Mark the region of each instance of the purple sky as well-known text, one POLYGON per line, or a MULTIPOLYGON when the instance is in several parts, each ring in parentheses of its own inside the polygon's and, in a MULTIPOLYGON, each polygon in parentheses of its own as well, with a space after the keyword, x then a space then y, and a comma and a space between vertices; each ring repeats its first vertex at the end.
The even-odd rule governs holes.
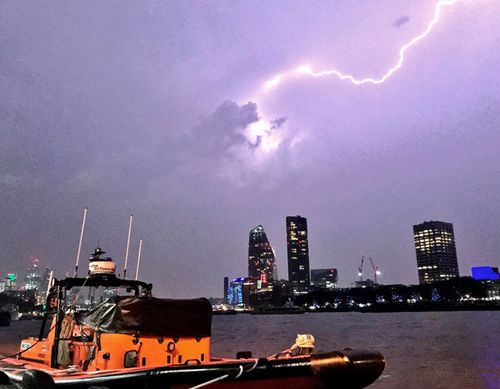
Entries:
POLYGON ((261 90, 263 82, 306 63, 317 70, 334 68, 358 77, 381 77, 397 60, 400 47, 424 30, 434 14, 434 1, 358 1, 313 2, 283 1, 51 2, 0 2, 0 276, 11 270, 25 268, 29 257, 37 251, 42 265, 54 268, 59 276, 73 268, 84 206, 90 207, 83 249, 82 268, 97 242, 123 267, 129 213, 135 214, 128 274, 134 274, 139 238, 144 239, 141 278, 154 283, 157 295, 175 297, 222 296, 223 277, 246 276, 248 232, 261 223, 277 253, 279 277, 287 278, 285 216, 299 214, 308 218, 311 268, 338 267, 341 287, 355 281, 361 255, 371 256, 382 272, 382 283, 417 283, 417 272, 411 225, 430 219, 454 223, 461 275, 469 275, 471 265, 500 266, 500 5, 493 1, 461 1, 444 9, 440 21, 426 38, 408 51, 402 68, 383 84, 357 86, 334 77, 293 76, 267 93, 261 90))

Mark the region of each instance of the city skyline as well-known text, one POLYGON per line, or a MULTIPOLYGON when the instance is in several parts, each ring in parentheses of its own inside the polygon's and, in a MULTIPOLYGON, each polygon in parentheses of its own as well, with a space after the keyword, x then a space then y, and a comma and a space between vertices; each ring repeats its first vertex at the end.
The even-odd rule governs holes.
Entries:
MULTIPOLYGON (((452 223, 431 220, 422 222, 413 226, 413 240, 416 252, 416 267, 418 275, 418 282, 406 285, 447 280, 453 277, 459 277, 459 261, 457 261, 456 245, 453 227, 452 223), (421 245, 428 245, 429 238, 432 255, 428 258, 426 253, 420 254, 421 245), (445 254, 440 254, 442 248, 440 244, 451 245, 451 249, 446 249, 445 254), (441 264, 440 259, 442 255, 446 257, 446 264, 441 264), (428 266, 431 262, 440 266, 428 266), (432 274, 428 280, 426 273, 432 274), (449 258, 451 254, 451 263, 449 258), (449 270, 450 266, 454 268, 449 270), (444 272, 443 276, 439 275, 444 272)), ((227 290, 226 283, 230 280, 241 282, 251 280, 253 285, 258 279, 260 285, 264 286, 268 282, 272 283, 285 278, 278 278, 277 257, 262 225, 250 229, 248 245, 248 254, 245 260, 248 266, 247 276, 233 275, 229 277, 224 276, 224 290, 227 290)), ((290 276, 290 239, 300 235, 305 238, 309 275, 307 279, 312 280, 312 270, 319 274, 325 272, 329 273, 334 272, 334 276, 330 275, 336 288, 338 281, 338 270, 330 266, 338 267, 339 263, 335 263, 324 269, 313 269, 309 262, 307 223, 307 218, 299 216, 286 216, 286 238, 287 242, 286 265, 288 272, 287 281, 291 281, 292 290, 297 294, 293 287, 293 281, 290 276)), ((30 283, 32 278, 41 276, 38 253, 29 257, 26 269, 13 269, 4 271, 5 275, 14 274, 17 278, 17 288, 24 290, 32 289, 30 283), (38 272, 32 268, 38 269, 38 272)), ((492 265, 492 261, 480 260, 464 272, 462 268, 462 276, 471 277, 474 267, 484 266, 489 269, 492 265)), ((348 287, 355 286, 357 278, 352 280, 343 280, 341 287, 348 287)), ((54 274, 60 278, 70 275, 71 267, 65 274, 54 274)), ((85 273, 87 269, 86 265, 79 270, 85 273)), ((118 267, 116 273, 120 276, 122 270, 118 267)), ((45 273, 51 270, 46 266, 45 273)), ((137 265, 133 263, 129 266, 135 267, 137 265)), ((300 249, 301 245, 295 247, 300 249)), ((88 258, 84 257, 84 262, 88 258)), ((366 278, 370 278, 370 274, 366 278)), ((3 277, 0 281, 4 281, 3 277)))
POLYGON ((135 264, 139 240, 143 239, 140 277, 154 284, 157 296, 184 297, 220 294, 221 274, 245 275, 249 229, 262 223, 276 252, 278 275, 287 275, 285 216, 300 214, 309 217, 311 268, 339 268, 339 286, 349 286, 356 276, 361 255, 370 255, 381 269, 381 283, 417 284, 412 225, 423 220, 445 220, 454 224, 461 273, 466 275, 472 265, 500 266, 500 131, 500 51, 500 3, 456 1, 443 9, 426 37, 403 49, 426 31, 436 16, 436 1, 337 2, 245 2, 147 1, 147 5, 121 2, 41 3, 32 0, 2 3, 0 15, 0 132, 0 271, 23 267, 33 252, 40 252, 40 262, 62 274, 73 273, 84 206, 89 209, 80 265, 99 243, 123 270, 129 214, 134 216, 128 269, 135 264), (378 80, 397 64, 404 50, 404 63, 383 82, 358 84, 336 77, 316 77, 311 73, 334 69, 358 79, 378 80))

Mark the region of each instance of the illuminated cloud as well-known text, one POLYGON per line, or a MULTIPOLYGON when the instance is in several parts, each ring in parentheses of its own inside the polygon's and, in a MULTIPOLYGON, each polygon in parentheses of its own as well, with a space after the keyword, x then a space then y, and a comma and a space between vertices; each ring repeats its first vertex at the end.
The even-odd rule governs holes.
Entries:
POLYGON ((301 140, 294 138, 293 133, 284 129, 287 120, 284 116, 273 119, 259 116, 257 104, 250 102, 240 105, 234 102, 227 101, 222 104, 210 115, 201 119, 199 123, 190 130, 184 140, 183 150, 190 149, 189 161, 178 155, 175 163, 184 173, 193 175, 208 174, 206 166, 211 166, 210 171, 218 177, 231 182, 239 186, 248 184, 267 174, 276 175, 286 162, 283 155, 301 140))

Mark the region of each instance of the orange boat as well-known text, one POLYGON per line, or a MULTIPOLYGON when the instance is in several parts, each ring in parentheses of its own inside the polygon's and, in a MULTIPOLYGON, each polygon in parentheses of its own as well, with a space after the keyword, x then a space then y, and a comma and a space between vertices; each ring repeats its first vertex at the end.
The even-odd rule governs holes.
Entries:
POLYGON ((98 247, 90 259, 89 274, 86 278, 69 278, 54 281, 48 293, 46 313, 42 322, 39 337, 22 340, 19 354, 0 360, 0 388, 48 389, 53 388, 199 388, 203 387, 264 388, 362 388, 376 380, 384 369, 385 363, 383 356, 377 352, 345 350, 319 354, 313 354, 314 340, 311 335, 299 335, 296 344, 287 350, 267 358, 252 358, 249 352, 238 353, 237 358, 214 358, 210 351, 211 320, 212 308, 207 299, 177 300, 152 297, 152 285, 140 281, 121 279, 115 276, 116 266, 110 258, 100 258, 105 253, 98 247))

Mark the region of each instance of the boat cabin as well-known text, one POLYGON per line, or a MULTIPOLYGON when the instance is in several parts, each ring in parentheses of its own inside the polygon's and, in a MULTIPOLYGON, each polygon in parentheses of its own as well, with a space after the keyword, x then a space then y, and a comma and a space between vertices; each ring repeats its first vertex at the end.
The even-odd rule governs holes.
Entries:
POLYGON ((92 371, 141 367, 156 367, 183 364, 201 364, 210 360, 211 306, 207 299, 179 300, 155 298, 151 293, 152 285, 140 281, 121 279, 114 274, 116 267, 110 258, 99 258, 104 253, 99 247, 91 257, 88 276, 84 278, 69 278, 54 281, 48 292, 46 310, 38 338, 24 339, 21 344, 21 353, 18 358, 46 366, 47 368, 80 371, 92 371))

